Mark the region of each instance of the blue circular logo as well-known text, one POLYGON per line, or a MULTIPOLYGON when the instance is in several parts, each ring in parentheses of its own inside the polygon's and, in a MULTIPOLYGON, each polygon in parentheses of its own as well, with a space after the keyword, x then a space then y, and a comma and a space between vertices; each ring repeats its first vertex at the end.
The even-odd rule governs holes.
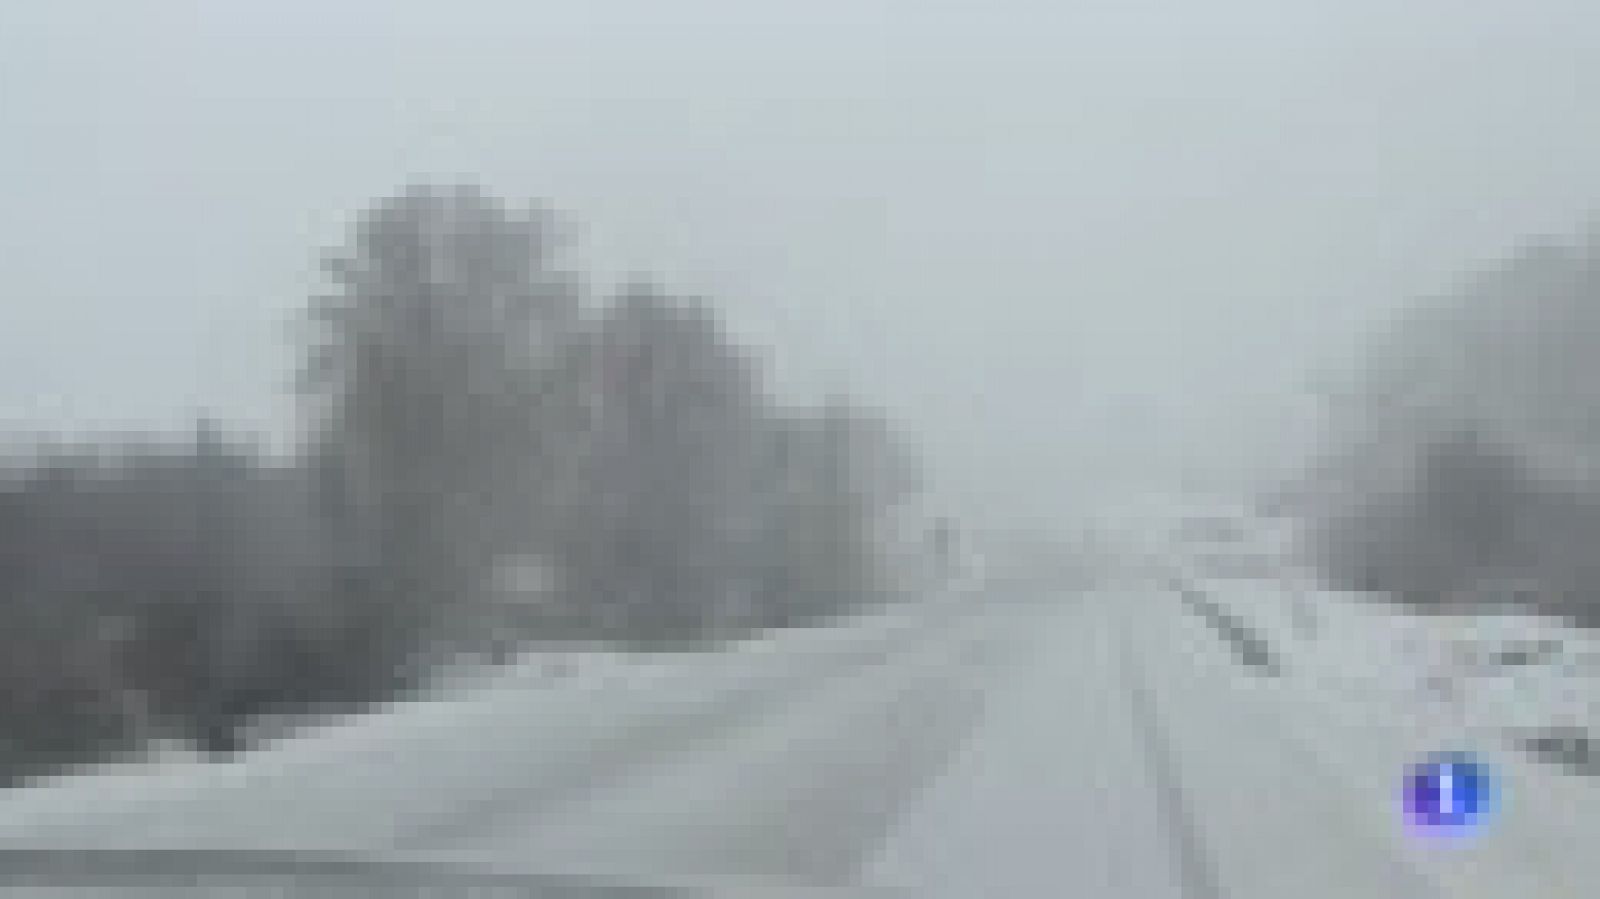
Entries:
POLYGON ((1433 754, 1411 767, 1406 776, 1404 788, 1405 811, 1410 822, 1424 831, 1447 834, 1468 831, 1481 823, 1494 806, 1495 787, 1489 767, 1468 753, 1450 752, 1433 754))

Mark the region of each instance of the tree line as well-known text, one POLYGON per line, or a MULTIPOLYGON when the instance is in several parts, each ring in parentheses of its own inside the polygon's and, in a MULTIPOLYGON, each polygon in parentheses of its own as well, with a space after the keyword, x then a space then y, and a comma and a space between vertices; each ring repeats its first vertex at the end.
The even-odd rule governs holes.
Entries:
POLYGON ((767 630, 817 623, 895 596, 885 534, 920 482, 916 461, 880 413, 835 395, 809 408, 775 403, 755 355, 730 337, 713 306, 639 279, 599 299, 562 263, 568 242, 556 216, 540 206, 516 207, 475 186, 413 185, 359 213, 345 243, 325 253, 326 289, 305 304, 295 391, 307 426, 298 452, 282 460, 206 419, 188 437, 51 444, 7 465, 0 495, 0 776, 16 776, 137 747, 154 736, 178 737, 220 754, 245 748, 251 722, 271 714, 352 712, 415 687, 438 659, 465 648, 503 653, 520 640, 583 641, 645 650, 701 647, 767 630), (506 587, 507 570, 538 573, 538 589, 506 587))
POLYGON ((1414 608, 1462 610, 1500 604, 1600 625, 1600 561, 1592 549, 1600 540, 1600 353, 1600 232, 1592 229, 1567 238, 1532 241, 1438 297, 1415 305, 1386 328, 1332 408, 1332 438, 1311 474, 1306 493, 1318 562, 1337 585, 1387 593, 1414 608))

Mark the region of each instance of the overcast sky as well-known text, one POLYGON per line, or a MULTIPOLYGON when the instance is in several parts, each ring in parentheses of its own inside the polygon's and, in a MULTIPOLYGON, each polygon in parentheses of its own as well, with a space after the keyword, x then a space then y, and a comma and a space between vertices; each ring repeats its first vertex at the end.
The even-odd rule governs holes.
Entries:
POLYGON ((722 301, 737 332, 771 349, 783 391, 805 396, 839 384, 884 405, 922 441, 942 481, 965 501, 1048 515, 1084 488, 1172 470, 1176 462, 1266 464, 1304 424, 1306 374, 1344 353, 1365 322, 1407 296, 1435 291, 1524 235, 1575 228, 1600 197, 1600 16, 1586 0, 1103 0, 729 0, 136 2, 11 3, 0 15, 0 167, 8 187, 0 211, 0 428, 106 429, 174 424, 207 407, 249 428, 284 431, 289 353, 283 321, 313 287, 315 249, 339 238, 352 211, 414 177, 471 178, 506 196, 545 198, 586 225, 576 263, 607 276, 640 269, 722 301))

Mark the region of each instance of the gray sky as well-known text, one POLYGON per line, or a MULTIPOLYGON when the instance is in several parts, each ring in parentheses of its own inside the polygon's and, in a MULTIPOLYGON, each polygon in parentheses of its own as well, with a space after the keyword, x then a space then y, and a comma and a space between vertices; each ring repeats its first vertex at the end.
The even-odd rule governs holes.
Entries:
POLYGON ((1083 489, 1192 462, 1270 460, 1305 423, 1304 372, 1339 356, 1363 322, 1405 296, 1434 291, 1524 234, 1568 230, 1588 215, 1600 193, 1600 16, 1586 0, 1151 0, 796 0, 585 0, 581 2, 52 2, 10 4, 0 15, 0 165, 9 186, 0 209, 0 428, 106 429, 174 424, 207 406, 252 429, 284 429, 285 318, 311 288, 315 249, 338 238, 352 211, 414 176, 475 177, 503 195, 546 198, 586 224, 581 264, 604 274, 642 269, 722 300, 737 331, 773 350, 784 391, 806 395, 840 383, 885 406, 922 439, 938 475, 963 501, 992 497, 995 507, 1050 515, 1083 489))

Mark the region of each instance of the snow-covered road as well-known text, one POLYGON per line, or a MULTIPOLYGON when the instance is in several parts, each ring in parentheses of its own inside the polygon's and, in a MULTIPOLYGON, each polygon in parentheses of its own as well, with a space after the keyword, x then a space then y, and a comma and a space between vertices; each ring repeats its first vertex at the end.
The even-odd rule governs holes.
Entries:
POLYGON ((0 839, 9 845, 352 849, 389 858, 444 860, 490 870, 584 873, 635 883, 854 885, 930 896, 1351 897, 1579 897, 1600 883, 1600 855, 1587 849, 1600 827, 1593 783, 1509 749, 1470 719, 1430 710, 1392 641, 1405 629, 1379 612, 1325 597, 1315 636, 1295 630, 1289 586, 1260 581, 1204 584, 1211 601, 1251 624, 1283 663, 1275 672, 1252 666, 1168 582, 1132 579, 1084 594, 972 592, 836 628, 789 634, 728 653, 601 668, 557 687, 516 671, 467 697, 429 702, 334 727, 231 764, 74 779, 0 798, 0 839), (1405 765, 1437 749, 1472 749, 1494 762, 1504 779, 1505 809, 1476 839, 1449 843, 1408 832, 1397 801, 1405 765))
MULTIPOLYGON (((1217 602, 1257 621, 1285 662, 1277 674, 1250 665, 1167 585, 1099 591, 1053 621, 1027 664, 1016 666, 995 694, 987 719, 938 782, 903 815, 863 879, 929 896, 1054 895, 1259 899, 1337 897, 1580 897, 1600 889, 1600 861, 1590 847, 1600 832, 1600 794, 1592 783, 1508 750, 1463 719, 1431 714, 1378 638, 1399 626, 1386 621, 1341 645, 1293 645, 1283 608, 1294 596, 1263 583, 1210 584, 1217 602), (1428 752, 1456 749, 1474 751, 1497 766, 1505 799, 1502 811, 1472 838, 1451 840, 1419 834, 1406 823, 1399 798, 1403 771, 1428 752)), ((1325 596, 1332 641, 1356 613, 1325 596)))

